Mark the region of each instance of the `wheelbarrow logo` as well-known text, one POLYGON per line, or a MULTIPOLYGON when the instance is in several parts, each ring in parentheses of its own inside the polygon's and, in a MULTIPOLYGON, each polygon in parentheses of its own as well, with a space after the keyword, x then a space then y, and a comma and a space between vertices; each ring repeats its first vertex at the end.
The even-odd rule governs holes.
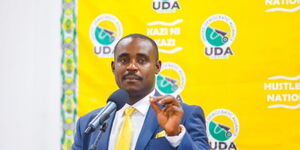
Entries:
POLYGON ((228 16, 220 14, 218 14, 210 17, 204 22, 201 28, 201 38, 205 46, 205 55, 210 57, 212 59, 221 58, 227 58, 232 55, 233 55, 233 52, 230 46, 234 40, 236 35, 236 28, 234 22, 228 16), (225 23, 228 28, 223 27, 225 23))
POLYGON ((235 143, 234 145, 234 141, 238 135, 239 131, 239 122, 235 114, 230 111, 226 109, 217 109, 215 110, 209 114, 206 120, 207 129, 207 133, 210 141, 211 148, 214 149, 237 149, 235 143))
POLYGON ((100 57, 113 57, 113 49, 116 43, 122 36, 122 26, 120 21, 114 16, 110 14, 102 14, 95 18, 90 28, 90 36, 91 40, 94 45, 94 53, 100 57))
POLYGON ((229 131, 230 129, 230 127, 221 124, 213 121, 212 120, 209 124, 209 132, 211 136, 215 139, 219 141, 225 141, 229 139, 232 135, 233 134, 229 131))
POLYGON ((207 41, 212 45, 215 46, 223 46, 227 41, 228 43, 228 37, 226 37, 227 32, 217 29, 215 29, 211 27, 207 27, 205 36, 206 36, 207 41))
POLYGON ((179 65, 176 64, 172 62, 165 62, 167 63, 163 63, 162 66, 160 73, 156 77, 156 89, 160 94, 165 95, 172 95, 182 101, 180 94, 183 90, 185 86, 186 81, 184 72, 179 65))

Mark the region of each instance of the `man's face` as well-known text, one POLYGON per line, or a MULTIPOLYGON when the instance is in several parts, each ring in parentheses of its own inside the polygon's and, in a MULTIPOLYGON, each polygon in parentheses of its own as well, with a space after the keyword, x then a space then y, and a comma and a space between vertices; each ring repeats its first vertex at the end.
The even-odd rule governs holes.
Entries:
POLYGON ((145 94, 153 90, 155 83, 155 74, 159 73, 160 68, 161 66, 161 62, 157 60, 156 52, 150 41, 144 39, 136 38, 129 37, 124 39, 120 42, 116 48, 114 60, 112 63, 112 70, 115 76, 115 80, 119 87, 126 90, 130 93, 135 94, 145 94))

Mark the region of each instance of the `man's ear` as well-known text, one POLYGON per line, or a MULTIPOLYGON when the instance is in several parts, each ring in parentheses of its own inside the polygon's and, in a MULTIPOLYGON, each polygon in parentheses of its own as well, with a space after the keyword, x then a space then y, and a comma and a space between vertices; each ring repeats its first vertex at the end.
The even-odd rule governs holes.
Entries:
POLYGON ((113 73, 115 70, 114 61, 111 62, 111 68, 113 73))
POLYGON ((156 69, 155 73, 158 74, 160 72, 161 66, 161 62, 162 61, 158 60, 156 62, 156 69))

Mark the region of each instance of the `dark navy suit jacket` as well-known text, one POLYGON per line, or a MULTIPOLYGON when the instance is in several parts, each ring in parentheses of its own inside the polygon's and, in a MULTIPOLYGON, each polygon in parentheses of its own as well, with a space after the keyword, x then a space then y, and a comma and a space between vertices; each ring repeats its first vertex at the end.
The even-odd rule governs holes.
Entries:
MULTIPOLYGON (((184 111, 184 115, 181 124, 186 128, 186 132, 179 146, 175 148, 172 147, 165 137, 155 138, 156 134, 163 130, 158 124, 156 115, 154 111, 151 106, 148 111, 141 131, 136 144, 135 150, 190 150, 209 150, 210 148, 208 142, 206 133, 205 120, 204 115, 202 109, 198 106, 194 106, 180 103, 184 111)), ((102 109, 100 108, 80 118, 77 123, 76 131, 73 145, 71 150, 87 150, 89 146, 93 144, 100 130, 98 129, 89 135, 85 135, 84 131, 87 127, 88 123, 93 119, 93 117, 102 109)), ((98 150, 107 150, 109 141, 110 133, 113 121, 115 114, 112 114, 110 118, 107 120, 108 126, 106 131, 102 136, 98 145, 98 150)))

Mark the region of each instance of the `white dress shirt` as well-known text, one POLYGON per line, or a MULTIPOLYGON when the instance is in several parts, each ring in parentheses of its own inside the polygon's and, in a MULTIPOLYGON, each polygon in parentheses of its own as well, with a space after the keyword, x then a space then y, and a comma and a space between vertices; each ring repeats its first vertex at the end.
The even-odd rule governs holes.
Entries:
MULTIPOLYGON (((150 96, 154 96, 155 90, 153 90, 153 91, 143 98, 131 106, 132 105, 126 104, 121 108, 121 109, 116 112, 111 131, 110 136, 108 148, 108 150, 113 150, 115 149, 115 145, 118 139, 120 129, 121 129, 123 123, 124 117, 124 112, 126 108, 131 107, 133 107, 137 110, 132 114, 131 119, 133 132, 132 135, 132 141, 130 150, 134 150, 140 133, 149 108, 150 106, 150 96)), ((185 133, 185 128, 181 125, 183 129, 181 133, 177 136, 166 136, 167 139, 173 147, 177 147, 180 144, 183 137, 185 133)))

